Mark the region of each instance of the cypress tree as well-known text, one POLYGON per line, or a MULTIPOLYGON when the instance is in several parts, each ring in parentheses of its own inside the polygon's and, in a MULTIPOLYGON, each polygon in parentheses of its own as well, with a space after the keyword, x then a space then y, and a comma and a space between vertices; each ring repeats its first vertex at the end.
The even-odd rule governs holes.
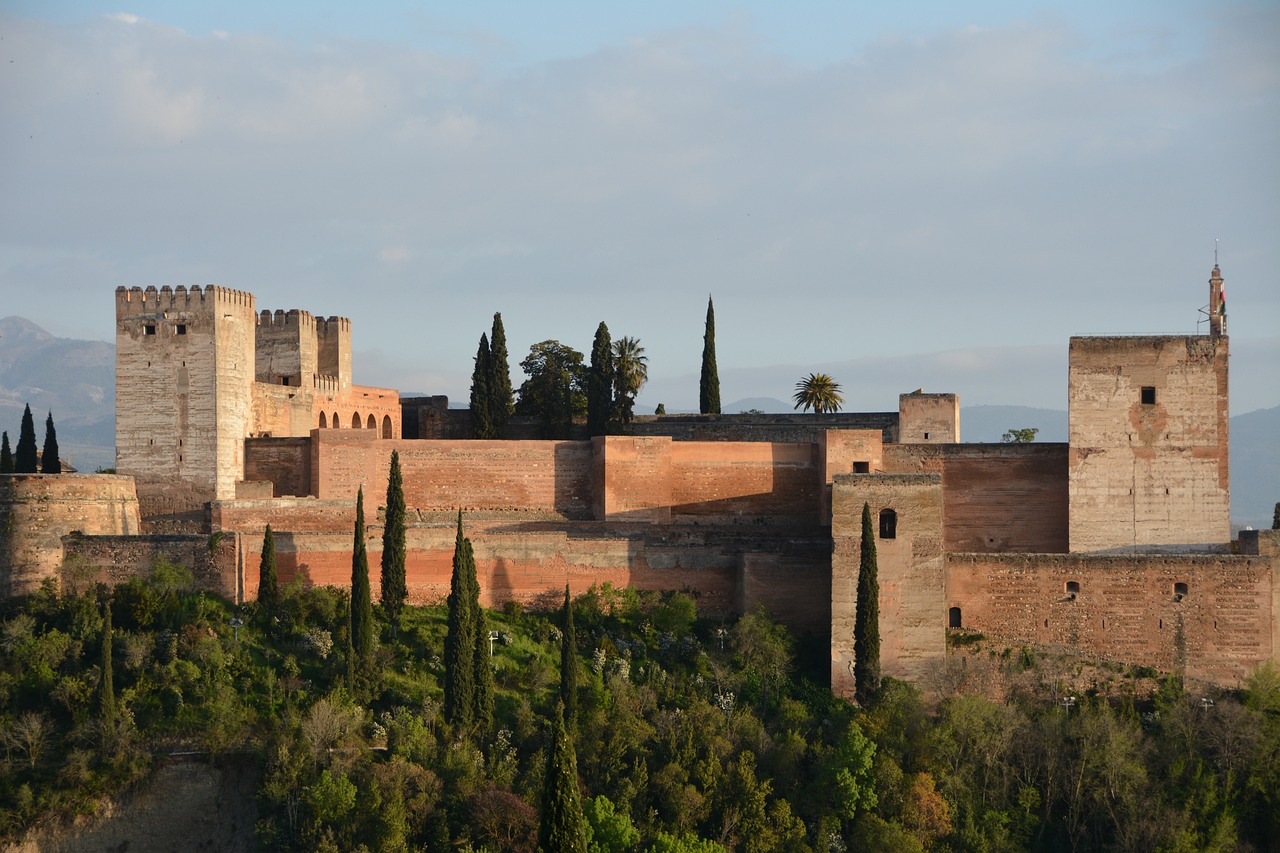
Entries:
POLYGON ((854 663, 855 697, 860 704, 867 705, 873 700, 880 687, 881 679, 880 650, 878 569, 875 536, 871 511, 868 503, 864 503, 862 522, 862 533, 854 633, 854 663))
POLYGON ((705 327, 700 383, 700 413, 705 414, 721 414, 720 392, 715 347, 715 325, 712 299, 709 296, 705 327))
POLYGON ((14 458, 11 449, 7 431, 5 431, 0 438, 0 474, 7 474, 14 473, 14 458))
POLYGON ((20 435, 14 458, 14 472, 21 474, 33 474, 38 472, 38 458, 33 418, 28 404, 22 417, 20 435))
POLYGON ((489 342, 489 365, 488 388, 490 397, 489 414, 495 439, 503 436, 513 410, 513 393, 509 365, 509 360, 504 327, 500 313, 495 313, 489 342))
POLYGON ((393 636, 398 635, 401 614, 407 597, 406 566, 406 507, 404 495, 402 473, 397 450, 391 456, 382 545, 381 566, 381 604, 392 628, 393 636))
POLYGON ((472 722, 474 709, 475 643, 475 615, 469 606, 471 595, 467 568, 469 541, 463 536, 461 511, 459 511, 450 592, 448 599, 448 621, 445 645, 444 713, 447 721, 459 729, 469 728, 472 722))
POLYGON ((544 783, 542 810, 538 839, 539 849, 545 853, 586 853, 585 821, 579 796, 575 749, 570 735, 565 726, 563 704, 558 702, 552 718, 551 740, 544 783))
POLYGON ((492 725, 494 703, 493 667, 490 651, 488 626, 485 612, 479 602, 479 589, 472 543, 466 539, 466 573, 470 580, 474 630, 473 724, 480 733, 486 733, 492 725))
POLYGON ((103 730, 108 733, 115 732, 117 717, 113 685, 113 659, 112 655, 113 639, 111 597, 109 593, 103 595, 103 626, 101 656, 101 669, 99 699, 99 715, 103 730))
POLYGON ((488 383, 489 374, 490 350, 487 336, 482 333, 475 359, 470 396, 470 412, 473 434, 476 439, 490 439, 495 437, 490 408, 491 401, 488 383))
POLYGON ((374 630, 367 549, 365 539, 365 526, 363 504, 363 487, 358 490, 353 547, 350 616, 350 634, 353 653, 362 670, 371 662, 374 643, 374 630))
POLYGON ((266 524, 260 560, 259 581, 257 599, 267 612, 263 616, 269 616, 279 603, 279 590, 275 554, 274 537, 270 524, 266 524))
POLYGON ((46 432, 41 459, 41 471, 45 474, 60 474, 62 471, 56 434, 52 415, 50 410, 46 422, 46 432))
POLYGON ((1273 512, 1273 519, 1272 530, 1280 530, 1280 502, 1277 502, 1273 512))
POLYGON ((604 435, 613 414, 613 395, 614 373, 611 337, 606 324, 602 321, 596 330, 588 375, 587 402, 587 418, 588 434, 592 436, 604 435))
POLYGON ((561 662, 560 697, 564 707, 565 726, 570 733, 576 731, 578 687, 578 664, 576 648, 576 636, 569 587, 566 583, 563 619, 561 662))

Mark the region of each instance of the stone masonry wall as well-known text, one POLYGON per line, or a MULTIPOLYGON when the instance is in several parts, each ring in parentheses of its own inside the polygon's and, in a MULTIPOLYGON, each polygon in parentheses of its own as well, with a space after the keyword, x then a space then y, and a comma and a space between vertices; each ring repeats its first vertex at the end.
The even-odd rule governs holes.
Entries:
POLYGON ((35 592, 46 577, 56 577, 64 559, 62 538, 74 530, 89 534, 138 534, 140 530, 138 504, 132 478, 113 475, 60 475, 0 475, 0 598, 35 592))
POLYGON ((1275 564, 1273 558, 1196 555, 992 555, 950 554, 947 558, 947 605, 959 608, 963 625, 1005 641, 1075 647, 1081 654, 1137 665, 1144 665, 1233 686, 1261 662, 1276 655, 1273 625, 1274 578, 1275 564))
POLYGON ((311 442, 309 438, 281 438, 247 439, 245 450, 245 470, 244 479, 248 481, 270 481, 274 484, 273 497, 310 495, 311 481, 311 442))
POLYGON ((960 439, 960 417, 958 396, 952 393, 933 393, 913 392, 899 396, 899 442, 906 444, 937 443, 958 443, 960 439))
POLYGON ((131 577, 148 577, 160 558, 192 571, 194 586, 198 589, 236 601, 242 600, 237 563, 238 552, 234 538, 199 535, 147 536, 83 536, 72 534, 63 539, 67 558, 62 574, 62 583, 82 590, 96 583, 104 583, 111 586, 125 582, 131 577))

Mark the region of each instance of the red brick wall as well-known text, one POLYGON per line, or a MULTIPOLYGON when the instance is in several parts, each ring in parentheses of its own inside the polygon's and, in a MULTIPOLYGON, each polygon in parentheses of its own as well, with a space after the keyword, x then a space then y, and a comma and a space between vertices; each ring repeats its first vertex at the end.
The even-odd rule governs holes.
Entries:
POLYGON ((750 520, 767 517, 770 523, 817 524, 819 514, 822 465, 816 458, 816 446, 808 443, 673 442, 671 450, 671 495, 673 520, 750 520))
POLYGON ((1174 671, 1185 670, 1186 675, 1226 684, 1236 684, 1259 663, 1274 654, 1271 619, 1274 568, 1269 558, 1178 555, 1039 555, 1034 556, 950 554, 947 558, 947 607, 960 607, 964 626, 1008 641, 1077 647, 1085 655, 1174 671), (1175 601, 1174 583, 1187 583, 1189 593, 1180 601, 1175 601), (1068 581, 1080 584, 1073 599, 1066 589, 1068 581))
POLYGON ((671 520, 672 490, 672 440, 665 437, 641 438, 611 436, 594 439, 596 481, 603 484, 596 496, 595 518, 666 523, 671 520))
POLYGON ((310 493, 311 479, 311 438, 250 438, 245 441, 245 481, 270 481, 274 484, 273 493, 275 497, 290 496, 305 496, 310 493))

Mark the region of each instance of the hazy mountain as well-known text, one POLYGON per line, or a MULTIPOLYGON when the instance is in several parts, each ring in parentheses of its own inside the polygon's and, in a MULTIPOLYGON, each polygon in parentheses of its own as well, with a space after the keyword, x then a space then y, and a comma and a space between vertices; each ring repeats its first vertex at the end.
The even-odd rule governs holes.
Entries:
POLYGON ((1231 456, 1232 522, 1257 528, 1269 528, 1272 522, 1274 507, 1280 500, 1280 407, 1258 410, 1231 418, 1230 426, 1231 456))
POLYGON ((726 414, 736 414, 752 410, 756 410, 766 413, 790 413, 795 411, 792 405, 771 397, 747 397, 721 407, 721 411, 726 414))
POLYGON ((88 472, 114 464, 114 345, 104 342, 58 338, 28 320, 13 316, 0 319, 0 429, 9 432, 11 445, 16 444, 24 406, 29 404, 36 421, 37 442, 43 444, 46 414, 53 413, 61 458, 81 471, 88 472))

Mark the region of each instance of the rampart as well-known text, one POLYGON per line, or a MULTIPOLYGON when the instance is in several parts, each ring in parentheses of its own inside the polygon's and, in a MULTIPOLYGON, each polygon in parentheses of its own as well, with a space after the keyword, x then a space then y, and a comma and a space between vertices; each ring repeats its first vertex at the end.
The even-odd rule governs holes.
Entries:
POLYGON ((66 475, 13 474, 0 476, 0 594, 6 597, 33 593, 44 579, 57 576, 64 559, 63 537, 71 533, 136 535, 140 533, 139 509, 132 478, 112 475, 66 475))
POLYGON ((238 561, 240 556, 234 539, 202 535, 155 535, 146 537, 114 535, 87 536, 73 533, 63 538, 62 544, 66 559, 61 569, 62 583, 67 588, 85 589, 98 582, 113 586, 135 577, 148 577, 161 559, 190 570, 195 588, 236 601, 243 600, 238 561))

